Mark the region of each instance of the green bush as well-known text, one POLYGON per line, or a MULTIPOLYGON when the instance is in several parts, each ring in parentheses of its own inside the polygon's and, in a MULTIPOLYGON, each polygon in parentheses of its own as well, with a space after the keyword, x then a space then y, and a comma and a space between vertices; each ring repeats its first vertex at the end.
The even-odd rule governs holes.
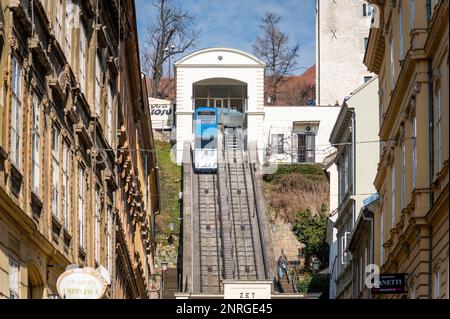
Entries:
MULTIPOLYGON (((293 226, 293 231, 297 238, 301 243, 305 244, 304 250, 305 256, 317 255, 322 256, 328 248, 328 244, 326 242, 326 231, 327 219, 326 215, 322 212, 321 214, 312 214, 309 208, 299 212, 298 211, 296 218, 296 222, 293 226)), ((323 208, 327 208, 324 205, 323 208)))
POLYGON ((298 292, 301 293, 318 293, 327 290, 329 283, 329 279, 328 275, 322 275, 307 273, 305 273, 302 279, 300 279, 297 285, 298 292))

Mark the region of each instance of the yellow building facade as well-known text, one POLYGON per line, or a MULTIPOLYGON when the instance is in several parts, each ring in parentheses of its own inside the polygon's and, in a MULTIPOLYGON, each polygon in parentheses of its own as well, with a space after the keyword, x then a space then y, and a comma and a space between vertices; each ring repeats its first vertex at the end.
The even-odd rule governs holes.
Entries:
POLYGON ((145 298, 149 296, 148 288, 149 274, 153 271, 152 216, 158 209, 156 182, 156 161, 154 156, 145 157, 145 161, 134 155, 130 157, 134 164, 129 165, 118 162, 125 149, 135 149, 142 145, 147 149, 154 147, 150 127, 135 121, 136 114, 150 123, 146 92, 141 86, 135 18, 134 1, 114 1, 102 2, 62 0, 29 1, 25 0, 1 1, 0 18, 0 298, 57 298, 56 280, 69 264, 92 267, 104 266, 111 275, 107 298, 145 298), (137 83, 124 94, 123 82, 131 79, 137 83), (131 224, 124 238, 122 225, 125 218, 131 224))
POLYGON ((375 298, 449 298, 449 208, 448 204, 449 112, 449 41, 449 0, 370 0, 375 11, 364 61, 369 70, 379 75, 380 130, 381 148, 377 175, 374 183, 380 196, 379 205, 375 213, 374 259, 382 273, 406 273, 406 294, 379 295, 375 298))

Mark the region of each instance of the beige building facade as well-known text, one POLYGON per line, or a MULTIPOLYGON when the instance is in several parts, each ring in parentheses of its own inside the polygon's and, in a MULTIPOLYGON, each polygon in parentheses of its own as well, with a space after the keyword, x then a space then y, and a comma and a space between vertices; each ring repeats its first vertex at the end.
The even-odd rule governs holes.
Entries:
POLYGON ((380 195, 379 206, 375 213, 375 235, 374 258, 382 273, 406 273, 406 294, 397 295, 377 295, 377 298, 409 298, 414 299, 449 298, 449 208, 448 204, 449 112, 449 55, 449 0, 386 1, 380 0, 370 0, 376 10, 364 62, 372 72, 379 74, 380 83, 379 94, 380 128, 379 136, 382 141, 378 170, 375 180, 375 185, 380 195))
POLYGON ((134 1, 116 1, 102 2, 62 0, 29 1, 25 0, 1 1, 0 17, 0 284, 0 298, 57 298, 56 280, 69 264, 96 268, 102 266, 109 271, 111 284, 106 293, 106 298, 125 297, 145 297, 148 293, 145 286, 152 268, 151 230, 151 215, 158 210, 155 184, 155 157, 149 156, 145 161, 139 156, 128 157, 123 149, 152 148, 152 139, 146 93, 141 87, 135 18, 134 1), (123 293, 120 277, 130 277, 136 282, 123 293), (134 229, 128 226, 125 240, 120 238, 121 226, 132 222, 134 229), (142 194, 143 199, 122 195, 132 189, 133 194, 142 194), (134 119, 137 114, 148 120, 148 124, 142 124, 134 119), (119 268, 119 256, 128 263, 129 273, 126 267, 119 268), (122 83, 131 79, 136 83, 125 89, 122 83), (119 250, 123 241, 128 248, 124 251, 119 250), (124 157, 127 164, 117 164, 124 157), (123 219, 132 220, 123 224, 123 219), (130 178, 129 166, 133 171, 130 178))
POLYGON ((330 261, 334 267, 331 272, 330 279, 336 286, 335 294, 330 298, 345 299, 353 298, 354 269, 353 257, 349 249, 350 239, 355 230, 361 209, 364 205, 364 200, 371 194, 377 193, 373 183, 376 174, 379 155, 378 132, 378 113, 377 106, 378 78, 376 77, 354 91, 344 102, 330 137, 330 143, 336 147, 337 151, 334 161, 337 167, 337 188, 330 188, 330 197, 337 196, 338 204, 336 211, 331 213, 337 217, 330 219, 335 222, 333 226, 336 230, 331 246, 336 246, 335 250, 331 249, 330 261))

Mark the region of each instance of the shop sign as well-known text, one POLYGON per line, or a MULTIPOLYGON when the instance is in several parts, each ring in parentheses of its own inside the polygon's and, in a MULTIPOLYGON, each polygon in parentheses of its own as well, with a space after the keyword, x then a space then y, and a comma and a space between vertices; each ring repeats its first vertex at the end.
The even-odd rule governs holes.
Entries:
POLYGON ((107 275, 104 268, 97 269, 86 267, 88 268, 78 268, 66 270, 57 280, 57 289, 61 298, 68 299, 100 299, 104 297, 109 283, 109 272, 107 275))
POLYGON ((372 290, 372 294, 398 294, 405 293, 405 279, 406 275, 403 273, 396 274, 379 274, 378 286, 375 282, 375 286, 372 290))

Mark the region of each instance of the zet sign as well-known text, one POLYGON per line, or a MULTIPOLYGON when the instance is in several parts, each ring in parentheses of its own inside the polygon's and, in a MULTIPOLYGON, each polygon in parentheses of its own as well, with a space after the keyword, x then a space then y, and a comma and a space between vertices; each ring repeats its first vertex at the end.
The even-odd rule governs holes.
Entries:
POLYGON ((372 294, 398 294, 405 293, 405 276, 404 272, 399 274, 379 274, 379 287, 372 288, 372 294))
POLYGON ((271 293, 272 281, 264 280, 248 280, 246 281, 242 280, 238 281, 228 280, 223 280, 224 288, 224 299, 271 299, 271 293))
POLYGON ((99 299, 105 296, 107 288, 110 283, 109 274, 103 266, 96 269, 87 267, 88 268, 75 268, 67 270, 57 279, 57 289, 61 298, 68 299, 99 299))

